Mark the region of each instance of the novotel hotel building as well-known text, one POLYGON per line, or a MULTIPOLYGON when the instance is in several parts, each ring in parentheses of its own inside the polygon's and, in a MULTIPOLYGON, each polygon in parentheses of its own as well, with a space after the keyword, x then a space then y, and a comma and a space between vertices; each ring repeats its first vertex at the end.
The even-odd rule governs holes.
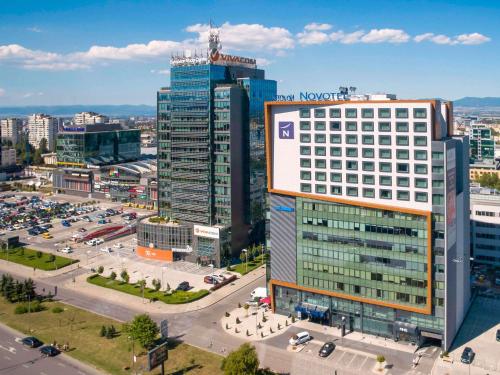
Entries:
POLYGON ((340 101, 266 102, 266 139, 268 186, 271 207, 270 232, 271 262, 269 283, 274 311, 293 315, 327 325, 338 326, 345 332, 353 330, 420 344, 427 341, 439 342, 445 349, 449 347, 466 313, 470 301, 469 274, 469 233, 468 138, 452 134, 452 104, 433 100, 396 100, 393 95, 359 95, 340 101))

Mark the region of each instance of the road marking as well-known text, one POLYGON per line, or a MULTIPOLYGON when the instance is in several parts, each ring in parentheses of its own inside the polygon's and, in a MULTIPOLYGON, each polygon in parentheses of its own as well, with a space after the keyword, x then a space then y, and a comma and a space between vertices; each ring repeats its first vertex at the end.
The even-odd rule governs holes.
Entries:
POLYGON ((11 358, 7 356, 4 356, 5 359, 10 360, 11 360, 11 358))
POLYGON ((22 364, 23 367, 27 368, 31 367, 27 364, 22 364))
POLYGON ((62 367, 66 367, 66 365, 60 362, 58 362, 58 365, 62 367))

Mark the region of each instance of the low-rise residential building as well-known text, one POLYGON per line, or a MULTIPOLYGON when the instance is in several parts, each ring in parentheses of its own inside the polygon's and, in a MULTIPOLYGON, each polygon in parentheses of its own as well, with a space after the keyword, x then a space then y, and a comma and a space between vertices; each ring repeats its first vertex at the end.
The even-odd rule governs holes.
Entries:
POLYGON ((99 114, 95 112, 81 112, 74 115, 73 123, 76 125, 99 124, 108 123, 109 121, 109 117, 99 114))
POLYGON ((2 148, 1 153, 1 166, 3 167, 7 167, 16 165, 16 150, 12 148, 2 148))

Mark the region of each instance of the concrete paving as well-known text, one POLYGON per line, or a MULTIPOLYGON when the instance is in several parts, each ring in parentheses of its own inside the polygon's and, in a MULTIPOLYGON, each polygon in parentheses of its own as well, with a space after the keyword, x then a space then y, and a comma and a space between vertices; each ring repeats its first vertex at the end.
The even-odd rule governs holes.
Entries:
POLYGON ((453 363, 447 362, 440 359, 437 360, 432 373, 435 375, 458 374, 474 374, 500 375, 500 342, 496 341, 496 330, 500 328, 500 300, 496 299, 481 297, 477 297, 474 301, 464 322, 456 338, 450 351, 449 355, 453 363), (460 363, 460 357, 465 346, 471 347, 476 354, 471 366, 460 363))

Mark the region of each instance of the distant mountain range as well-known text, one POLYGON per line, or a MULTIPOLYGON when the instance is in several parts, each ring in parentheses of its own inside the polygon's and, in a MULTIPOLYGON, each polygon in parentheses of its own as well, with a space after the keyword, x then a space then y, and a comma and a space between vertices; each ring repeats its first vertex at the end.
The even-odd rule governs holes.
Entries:
POLYGON ((500 97, 465 97, 454 101, 454 107, 500 107, 500 97))
MULTIPOLYGON (((71 117, 76 113, 86 111, 94 111, 108 116, 115 117, 142 116, 156 116, 156 107, 148 105, 57 105, 55 106, 30 106, 8 107, 0 107, 0 117, 13 116, 27 116, 36 113, 46 113, 54 116, 71 117)), ((465 97, 454 101, 454 107, 479 107, 483 108, 492 107, 500 107, 500 97, 465 97)))
POLYGON ((87 111, 93 111, 108 116, 116 117, 131 116, 156 116, 156 107, 148 105, 57 105, 55 106, 40 106, 6 107, 0 107, 0 116, 25 116, 37 113, 44 113, 56 116, 66 117, 64 116, 72 117, 75 113, 87 111))

